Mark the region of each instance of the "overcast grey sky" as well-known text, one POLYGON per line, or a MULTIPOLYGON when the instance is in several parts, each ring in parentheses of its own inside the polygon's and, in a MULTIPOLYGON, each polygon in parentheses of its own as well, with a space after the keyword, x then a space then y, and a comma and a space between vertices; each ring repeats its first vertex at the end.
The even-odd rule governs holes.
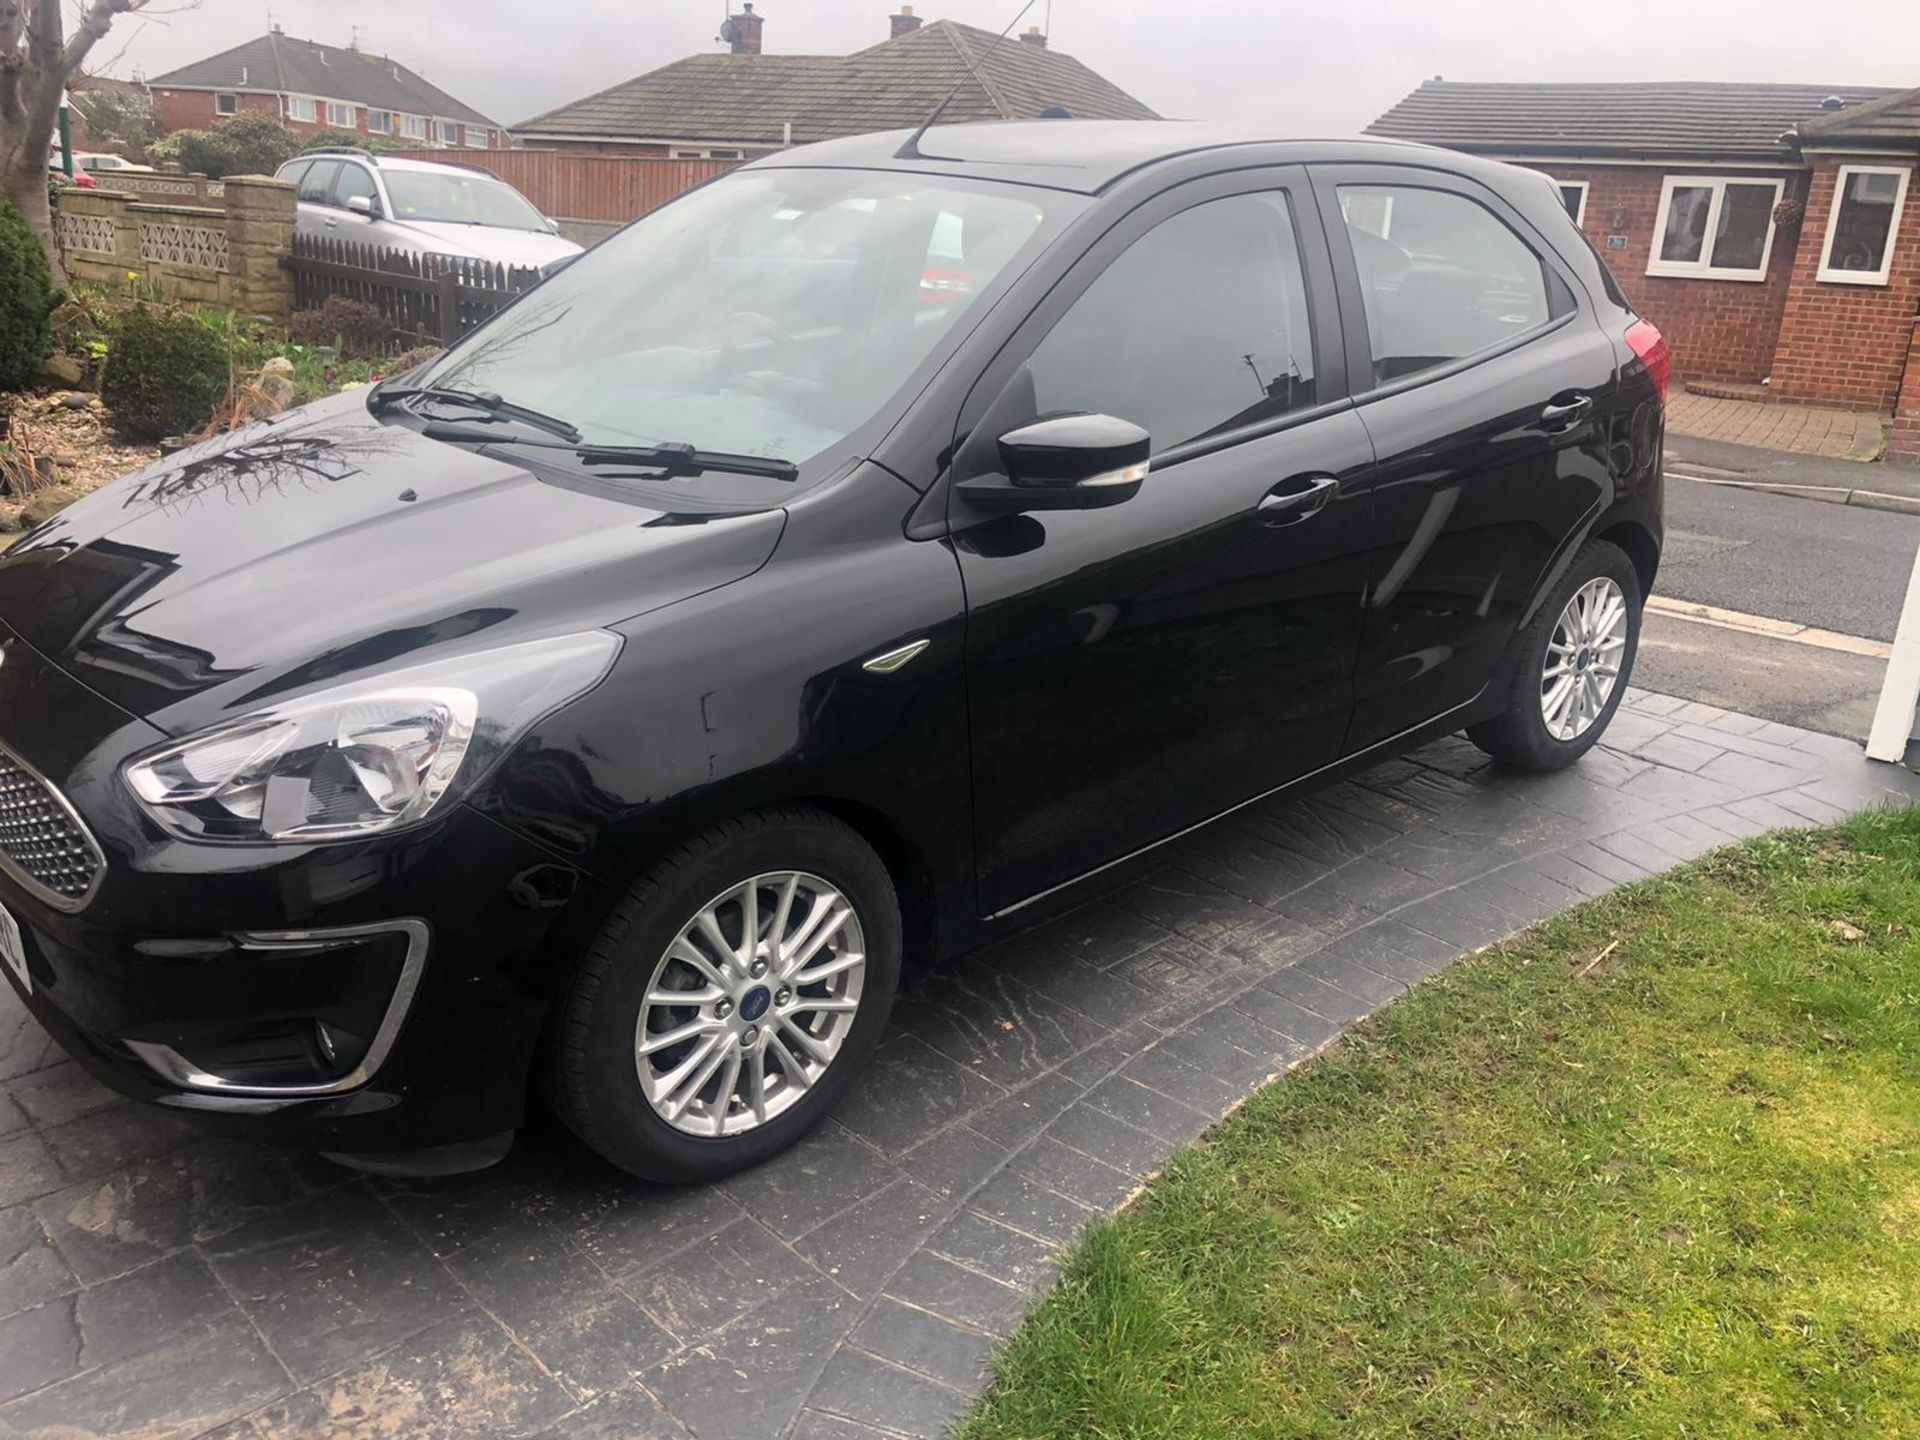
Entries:
MULTIPOLYGON (((1051 0, 1053 42, 1166 115, 1257 122, 1298 136, 1351 133, 1423 79, 1437 74, 1456 80, 1739 80, 1904 86, 1920 84, 1919 0, 1514 0, 1051 0)), ((357 30, 361 47, 386 53, 508 125, 688 54, 715 50, 723 0, 202 0, 196 9, 178 10, 183 0, 153 0, 168 15, 123 22, 101 53, 121 52, 113 72, 156 74, 263 33, 270 13, 289 34, 344 46, 357 30)), ((758 0, 768 51, 843 53, 882 40, 898 0, 758 0)), ((916 12, 1000 30, 1022 0, 917 0, 916 12)), ((1049 0, 1037 0, 1027 20, 1045 21, 1049 0)))

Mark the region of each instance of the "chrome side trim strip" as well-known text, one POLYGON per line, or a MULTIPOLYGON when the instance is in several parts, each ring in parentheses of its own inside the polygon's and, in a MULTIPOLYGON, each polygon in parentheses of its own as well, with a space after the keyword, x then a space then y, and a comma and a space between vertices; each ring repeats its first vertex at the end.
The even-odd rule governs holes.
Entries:
POLYGON ((261 951, 309 951, 372 936, 399 933, 407 936, 407 947, 391 1000, 366 1054, 352 1072, 340 1079, 322 1084, 293 1086, 258 1085, 232 1081, 204 1070, 169 1046, 150 1042, 126 1041, 127 1047, 165 1080, 188 1090, 234 1096, 298 1098, 338 1094, 366 1084, 385 1061, 397 1039, 417 991, 431 937, 430 926, 422 919, 403 919, 374 924, 323 930, 241 933, 234 937, 242 949, 261 951))
POLYGON ((862 663, 863 670, 878 674, 890 674, 899 670, 916 658, 930 645, 930 639, 922 638, 873 657, 862 663))
POLYGON ((106 872, 106 857, 93 833, 63 792, 4 742, 0 742, 0 750, 11 763, 40 785, 74 826, 85 843, 94 862, 93 877, 85 893, 77 897, 66 897, 46 887, 17 866, 4 852, 0 850, 0 870, 38 899, 52 908, 68 913, 78 912, 91 902, 106 872))

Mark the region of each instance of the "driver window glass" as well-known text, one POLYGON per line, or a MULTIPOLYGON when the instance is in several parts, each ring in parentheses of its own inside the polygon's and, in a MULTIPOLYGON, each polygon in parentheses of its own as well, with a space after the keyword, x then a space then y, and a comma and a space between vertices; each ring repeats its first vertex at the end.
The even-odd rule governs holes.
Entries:
POLYGON ((1170 218, 1136 241, 1091 284, 1028 360, 1040 415, 1073 410, 1114 415, 1147 428, 1156 452, 1218 432, 1254 424, 1314 403, 1315 381, 1306 285, 1287 196, 1276 191, 1208 201, 1170 218))
POLYGON ((353 197, 363 197, 378 206, 376 189, 373 178, 364 167, 354 164, 344 164, 336 187, 334 204, 344 208, 353 197))
POLYGON ((301 180, 297 197, 299 201, 324 205, 330 203, 329 197, 335 177, 340 169, 340 161, 316 161, 301 180))
POLYGON ((1359 276, 1377 382, 1384 383, 1488 349, 1545 323, 1551 315, 1546 274, 1541 258, 1491 212, 1470 198, 1451 192, 1407 186, 1342 186, 1338 187, 1340 206, 1359 276))

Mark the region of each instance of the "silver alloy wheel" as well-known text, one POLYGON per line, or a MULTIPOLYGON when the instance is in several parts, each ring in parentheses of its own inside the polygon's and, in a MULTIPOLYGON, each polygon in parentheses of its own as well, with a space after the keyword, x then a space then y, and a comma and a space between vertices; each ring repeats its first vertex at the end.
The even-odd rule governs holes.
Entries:
POLYGON ((705 1137, 733 1136, 757 1128, 791 1107, 816 1083, 843 1045, 858 1012, 865 974, 864 933, 850 901, 833 884, 807 872, 783 871, 759 875, 730 888, 701 908, 680 930, 651 975, 636 1024, 635 1060, 641 1087, 656 1114, 678 1131, 705 1137))
POLYGON ((1558 619, 1546 650, 1541 685, 1541 708, 1548 734, 1563 742, 1576 739, 1589 730, 1603 712, 1619 679, 1628 637, 1629 615, 1626 597, 1617 582, 1604 575, 1585 584, 1572 597, 1558 619))

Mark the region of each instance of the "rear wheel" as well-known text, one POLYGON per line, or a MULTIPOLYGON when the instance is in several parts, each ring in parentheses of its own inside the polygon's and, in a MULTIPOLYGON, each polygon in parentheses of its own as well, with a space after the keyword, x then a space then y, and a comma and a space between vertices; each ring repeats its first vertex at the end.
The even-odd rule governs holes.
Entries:
POLYGON ((1555 770, 1572 763, 1597 743, 1623 698, 1637 652, 1643 602, 1637 573, 1628 555, 1607 541, 1595 540, 1582 547, 1530 625, 1516 638, 1515 664, 1505 712, 1467 729, 1470 740, 1496 759, 1531 770, 1555 770))
POLYGON ((679 847, 634 885, 592 945, 563 1000, 553 1081, 557 1106, 574 1131, 612 1162, 644 1178, 684 1184, 722 1176, 782 1150, 820 1120, 844 1093, 876 1044, 899 981, 901 930, 897 899, 885 866, 851 827, 819 811, 783 807, 730 821, 679 847))

